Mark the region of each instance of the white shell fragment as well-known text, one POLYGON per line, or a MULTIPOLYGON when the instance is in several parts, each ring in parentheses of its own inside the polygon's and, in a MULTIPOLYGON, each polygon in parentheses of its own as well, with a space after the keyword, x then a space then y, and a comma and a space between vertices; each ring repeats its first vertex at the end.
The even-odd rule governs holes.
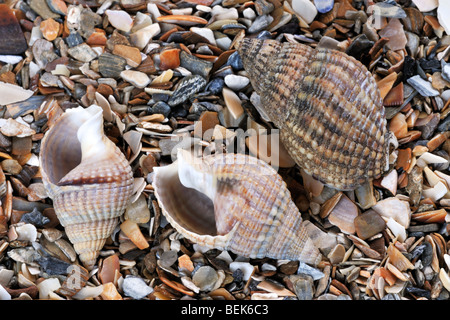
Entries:
POLYGON ((9 119, 0 119, 0 132, 4 135, 10 137, 17 137, 21 138, 25 137, 30 136, 36 133, 36 132, 29 127, 29 125, 23 123, 11 118, 7 118, 9 119))
POLYGON ((449 20, 450 14, 450 1, 440 0, 439 2, 439 6, 437 11, 437 15, 439 23, 444 29, 448 36, 449 34, 450 36, 450 18, 449 20))
POLYGON ((125 11, 121 10, 106 10, 105 12, 108 17, 108 19, 112 26, 116 27, 115 28, 125 32, 129 32, 131 29, 133 25, 133 20, 129 14, 125 11))
POLYGON ((3 82, 0 82, 0 106, 23 101, 26 100, 31 97, 34 93, 32 90, 23 89, 22 87, 15 85, 3 82))
POLYGON ((11 296, 4 287, 0 284, 0 301, 3 300, 11 300, 11 296))
POLYGON ((411 214, 411 210, 407 202, 400 200, 396 197, 392 197, 380 201, 371 208, 383 217, 387 219, 391 218, 397 222, 405 228, 408 228, 409 226, 411 214))
POLYGON ((436 0, 413 0, 413 2, 421 12, 428 12, 433 10, 437 8, 439 4, 439 2, 445 2, 445 0, 440 0, 442 1, 436 0))
POLYGON ((120 75, 121 75, 122 79, 130 83, 138 88, 144 88, 150 83, 150 79, 145 73, 137 71, 129 70, 125 70, 123 71, 122 71, 120 75))
POLYGON ((318 12, 316 6, 309 0, 292 0, 292 9, 308 24, 309 24, 313 21, 316 16, 318 12))

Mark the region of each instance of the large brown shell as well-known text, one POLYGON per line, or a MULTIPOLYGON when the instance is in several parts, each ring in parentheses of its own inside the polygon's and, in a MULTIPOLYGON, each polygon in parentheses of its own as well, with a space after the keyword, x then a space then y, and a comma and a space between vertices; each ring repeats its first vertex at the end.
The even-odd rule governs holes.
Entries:
POLYGON ((94 105, 86 109, 81 107, 67 111, 47 133, 42 141, 40 156, 42 178, 48 194, 52 198, 55 211, 81 261, 89 269, 93 268, 100 251, 118 223, 118 218, 124 211, 132 194, 134 181, 131 168, 121 151, 103 134, 103 122, 102 109, 94 105))
POLYGON ((301 214, 293 202, 285 183, 275 170, 262 160, 242 154, 217 154, 206 156, 200 159, 194 158, 186 150, 179 150, 177 161, 167 166, 154 168, 153 188, 163 213, 171 225, 185 237, 196 243, 207 247, 228 250, 240 255, 251 258, 271 257, 277 259, 298 260, 315 265, 321 261, 321 255, 310 238, 302 222, 301 214))
POLYGON ((385 112, 376 82, 365 66, 355 59, 339 51, 322 49, 317 50, 305 45, 292 43, 282 43, 272 40, 262 40, 245 38, 237 46, 245 69, 249 75, 253 87, 260 96, 263 108, 272 121, 280 130, 280 139, 296 163, 315 178, 332 187, 342 190, 351 190, 366 182, 379 177, 384 171, 387 163, 388 145, 388 132, 386 128, 385 112))

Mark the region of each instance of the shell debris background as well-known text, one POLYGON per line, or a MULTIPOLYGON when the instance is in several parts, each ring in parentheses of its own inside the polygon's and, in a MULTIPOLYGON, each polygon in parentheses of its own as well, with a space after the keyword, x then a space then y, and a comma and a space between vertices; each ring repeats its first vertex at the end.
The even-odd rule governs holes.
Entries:
MULTIPOLYGON (((450 300, 449 220, 450 200, 450 133, 450 46, 448 1, 424 0, 264 0, 108 1, 17 0, 0 3, 0 93, 0 125, 0 300, 210 300, 303 300, 450 300), (177 161, 178 147, 207 155, 243 153, 270 163, 289 192, 290 202, 300 213, 305 236, 321 254, 317 264, 268 256, 255 258, 218 247, 203 246, 199 241, 188 238, 166 219, 167 207, 157 198, 184 199, 179 191, 160 193, 155 185, 160 170, 168 170, 177 161), (45 141, 73 110, 89 110, 93 104, 101 107, 103 136, 128 169, 126 185, 130 198, 115 219, 109 234, 87 266, 58 214, 58 203, 45 187, 48 167, 41 165, 45 141), (266 43, 262 51, 278 48, 286 57, 271 53, 249 62, 241 44, 266 43), (354 157, 352 139, 344 139, 338 132, 360 132, 361 147, 371 145, 375 154, 354 157), (347 112, 348 117, 324 109, 311 99, 312 90, 332 107, 347 112), (311 161, 294 161, 302 148, 309 151, 311 161), (281 69, 258 78, 256 62, 266 69, 281 69), (308 131, 336 137, 314 142, 308 131), (293 98, 306 101, 295 105, 278 93, 276 88, 293 98), (281 107, 286 108, 284 121, 275 118, 281 107), (286 124, 299 135, 282 133, 286 124), (350 129, 343 120, 357 119, 350 129), (77 288, 70 286, 74 277, 80 280, 77 288), (327 160, 342 158, 342 166, 327 160), (297 65, 306 72, 291 72, 297 65), (365 161, 371 173, 359 166, 365 161), (296 51, 305 53, 294 61, 296 51), (353 99, 361 104, 342 103, 353 99), (291 110, 308 109, 308 114, 291 110), (356 176, 342 175, 355 170, 356 176), (349 71, 340 72, 340 63, 349 71)), ((78 144, 75 134, 59 145, 69 150, 78 144)))

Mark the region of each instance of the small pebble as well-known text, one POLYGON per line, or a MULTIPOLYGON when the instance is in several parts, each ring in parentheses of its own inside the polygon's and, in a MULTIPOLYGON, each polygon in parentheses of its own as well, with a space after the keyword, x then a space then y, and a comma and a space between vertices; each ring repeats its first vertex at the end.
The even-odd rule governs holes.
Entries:
POLYGON ((248 31, 250 34, 259 32, 264 29, 272 23, 273 19, 273 17, 269 15, 261 15, 263 16, 258 16, 253 22, 248 31))
POLYGON ((192 282, 202 291, 211 291, 214 287, 219 278, 217 273, 215 269, 209 266, 203 266, 198 269, 195 272, 192 278, 192 282))
POLYGON ((316 8, 312 2, 308 0, 292 0, 292 9, 303 19, 304 19, 307 24, 309 24, 313 21, 316 16, 318 12, 316 8))
POLYGON ((160 262, 162 267, 168 268, 170 267, 176 262, 178 258, 177 251, 173 250, 171 250, 163 252, 160 258, 160 262))
POLYGON ((224 79, 226 85, 231 89, 235 91, 238 91, 246 87, 250 82, 250 81, 247 77, 236 75, 226 75, 224 79))
POLYGON ((120 75, 124 81, 125 80, 138 88, 145 88, 150 82, 151 81, 149 77, 144 73, 139 71, 125 70, 120 73, 120 75))
POLYGON ((122 284, 122 288, 125 295, 134 299, 138 300, 142 299, 148 295, 153 292, 153 288, 147 285, 143 279, 139 277, 133 276, 126 276, 122 284))

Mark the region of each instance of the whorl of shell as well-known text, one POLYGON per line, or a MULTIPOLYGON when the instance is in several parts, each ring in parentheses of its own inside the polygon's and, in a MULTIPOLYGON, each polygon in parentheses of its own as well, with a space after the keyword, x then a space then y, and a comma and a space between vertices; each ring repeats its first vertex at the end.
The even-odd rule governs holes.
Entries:
POLYGON ((154 168, 155 173, 153 183, 155 194, 165 216, 171 225, 186 238, 203 246, 231 251, 239 255, 251 258, 268 258, 298 260, 315 265, 321 261, 321 254, 314 245, 302 223, 301 214, 293 202, 285 183, 275 170, 266 163, 253 157, 241 154, 223 154, 209 155, 202 158, 195 158, 187 151, 179 149, 177 160, 170 165, 154 168))
POLYGON ((386 128, 385 112, 376 82, 365 66, 355 59, 339 51, 323 49, 317 50, 305 45, 292 43, 282 43, 272 40, 246 39, 238 43, 237 48, 255 91, 260 95, 263 108, 272 121, 280 130, 280 139, 295 162, 308 173, 325 184, 340 190, 351 190, 366 182, 379 177, 386 170, 388 154, 388 132, 386 128))
POLYGON ((100 251, 118 223, 118 218, 124 211, 133 190, 133 177, 131 168, 124 156, 114 143, 105 136, 103 129, 103 122, 102 109, 95 105, 85 109, 81 107, 67 110, 45 135, 41 145, 40 158, 41 171, 44 185, 49 195, 53 200, 54 209, 69 239, 72 243, 81 261, 88 269, 92 269, 100 251))

